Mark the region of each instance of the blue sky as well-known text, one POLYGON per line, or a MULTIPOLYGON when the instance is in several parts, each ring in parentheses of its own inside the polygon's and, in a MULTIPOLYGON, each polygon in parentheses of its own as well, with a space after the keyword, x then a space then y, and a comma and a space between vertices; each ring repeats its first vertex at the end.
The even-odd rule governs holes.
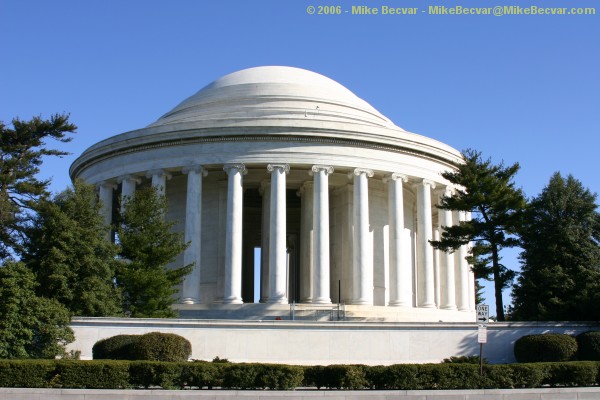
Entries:
MULTIPOLYGON (((68 112, 80 129, 73 142, 63 147, 74 155, 45 163, 43 174, 54 178, 52 189, 59 192, 69 184, 68 166, 84 149, 103 138, 148 125, 185 98, 217 78, 240 69, 262 65, 286 65, 310 69, 340 82, 404 129, 438 139, 459 149, 474 148, 495 160, 522 164, 516 181, 529 197, 538 194, 554 171, 573 174, 594 192, 600 192, 598 153, 600 141, 600 4, 591 0, 514 0, 504 3, 492 0, 337 0, 219 0, 76 0, 0 0, 0 119, 7 123, 16 116, 26 120, 35 115, 46 117, 57 112, 68 112), (489 7, 503 4, 548 7, 596 7, 596 15, 506 15, 501 17, 476 15, 427 15, 427 6, 489 7), (305 10, 310 6, 334 5, 350 12, 352 5, 417 7, 420 11, 414 16, 372 15, 309 15, 305 10)), ((508 267, 519 267, 515 256, 504 257, 508 267)), ((486 302, 493 305, 493 296, 489 291, 486 302)))

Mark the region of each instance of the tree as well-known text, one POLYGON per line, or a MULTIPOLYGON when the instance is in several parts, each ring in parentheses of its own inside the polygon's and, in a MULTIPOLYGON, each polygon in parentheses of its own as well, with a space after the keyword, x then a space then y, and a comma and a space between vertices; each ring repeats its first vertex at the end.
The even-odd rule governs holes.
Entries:
POLYGON ((570 175, 565 179, 557 172, 551 178, 548 184, 537 197, 531 200, 527 212, 525 222, 520 234, 522 251, 520 255, 522 271, 513 290, 513 319, 530 320, 600 320, 598 304, 600 297, 600 215, 597 211, 596 196, 583 186, 581 182, 570 175))
POLYGON ((8 261, 0 267, 0 358, 53 358, 64 354, 66 345, 74 340, 73 331, 69 328, 70 316, 68 310, 54 299, 48 299, 36 296, 35 289, 37 285, 34 274, 21 262, 8 261))
POLYGON ((441 175, 456 187, 453 194, 442 198, 439 208, 473 213, 471 221, 463 221, 458 225, 445 227, 440 240, 430 242, 434 247, 444 251, 453 251, 473 241, 475 254, 474 271, 481 278, 494 280, 497 319, 504 322, 504 310, 502 296, 502 290, 510 284, 514 273, 499 262, 501 249, 518 245, 518 239, 514 236, 521 224, 523 211, 527 203, 521 190, 516 188, 513 179, 519 168, 518 162, 506 168, 503 164, 493 165, 490 159, 483 160, 480 152, 469 149, 463 152, 462 162, 455 163, 455 171, 445 172, 441 175))
POLYGON ((120 247, 120 255, 124 260, 117 272, 117 282, 123 293, 125 311, 133 317, 171 317, 175 315, 171 307, 174 302, 173 294, 177 292, 175 286, 180 285, 185 275, 191 272, 193 264, 187 265, 177 268, 168 268, 169 264, 175 261, 176 257, 189 245, 183 242, 183 234, 171 231, 176 222, 166 220, 167 203, 165 197, 157 193, 156 189, 150 187, 137 190, 133 196, 125 199, 126 205, 121 215, 121 222, 117 230, 120 247))
POLYGON ((68 115, 55 114, 48 120, 43 120, 39 117, 35 117, 29 121, 23 121, 17 118, 12 120, 12 128, 6 126, 0 120, 0 260, 7 258, 15 251, 19 251, 23 236, 23 231, 30 217, 28 211, 32 210, 39 199, 47 194, 47 190, 50 180, 41 180, 35 177, 45 156, 63 156, 70 153, 46 148, 45 140, 51 138, 63 143, 69 142, 72 138, 65 135, 69 132, 73 132, 77 129, 75 125, 68 122, 68 115))
POLYGON ((28 237, 25 243, 22 259, 35 274, 39 284, 38 295, 55 299, 67 307, 73 315, 86 316, 112 316, 122 314, 121 297, 114 280, 117 264, 117 247, 106 239, 110 228, 104 225, 94 187, 81 181, 75 181, 74 186, 57 195, 52 201, 42 200, 38 208, 38 214, 34 220, 32 227, 27 230, 28 237))

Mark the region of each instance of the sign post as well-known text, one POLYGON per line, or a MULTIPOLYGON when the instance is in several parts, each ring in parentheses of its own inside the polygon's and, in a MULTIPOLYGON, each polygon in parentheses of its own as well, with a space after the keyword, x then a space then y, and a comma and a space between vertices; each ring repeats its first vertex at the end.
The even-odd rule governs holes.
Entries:
POLYGON ((480 375, 483 376, 483 344, 487 342, 487 328, 486 326, 489 322, 489 306, 484 304, 478 304, 476 311, 477 315, 478 333, 478 342, 480 345, 480 375))

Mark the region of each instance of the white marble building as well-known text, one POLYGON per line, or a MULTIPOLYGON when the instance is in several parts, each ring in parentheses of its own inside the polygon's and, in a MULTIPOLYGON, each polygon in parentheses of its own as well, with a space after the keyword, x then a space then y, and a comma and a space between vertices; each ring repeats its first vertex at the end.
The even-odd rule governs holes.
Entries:
POLYGON ((434 207, 444 193, 452 189, 440 175, 461 157, 458 151, 438 141, 403 130, 342 85, 317 73, 290 67, 258 67, 231 73, 209 84, 149 126, 108 138, 87 149, 71 166, 70 175, 98 185, 106 222, 110 222, 120 196, 127 196, 143 185, 154 185, 166 195, 169 202, 169 218, 179 221, 177 227, 191 244, 176 263, 195 263, 195 268, 181 286, 179 310, 240 309, 258 299, 270 310, 291 302, 319 305, 344 302, 355 316, 381 316, 385 320, 408 321, 474 321, 474 278, 465 260, 466 248, 451 254, 435 251, 428 241, 439 236, 442 228, 468 217, 434 207), (255 265, 255 248, 261 248, 260 267, 255 265), (261 293, 253 292, 257 283, 261 293))

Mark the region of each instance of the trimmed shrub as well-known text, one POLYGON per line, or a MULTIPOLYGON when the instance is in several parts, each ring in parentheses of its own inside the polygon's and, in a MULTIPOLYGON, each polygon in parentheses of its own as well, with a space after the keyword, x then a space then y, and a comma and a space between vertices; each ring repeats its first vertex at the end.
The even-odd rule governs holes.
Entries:
POLYGON ((513 384, 513 388, 535 388, 541 386, 548 373, 547 364, 511 364, 510 366, 513 384))
POLYGON ((598 364, 594 362, 572 362, 568 363, 550 363, 546 365, 547 373, 543 382, 545 384, 552 386, 593 386, 596 382, 598 374, 598 364))
POLYGON ((315 387, 319 389, 328 387, 327 382, 326 376, 324 372, 325 366, 304 366, 304 374, 303 387, 315 387))
POLYGON ((130 384, 135 387, 142 387, 146 388, 155 387, 160 387, 164 389, 176 389, 181 387, 180 384, 183 367, 182 363, 147 361, 134 361, 130 363, 129 372, 130 378, 130 384))
POLYGON ((188 387, 192 388, 197 387, 201 389, 206 386, 208 390, 214 387, 218 387, 223 385, 223 366, 213 363, 198 361, 197 362, 183 363, 179 384, 183 388, 188 387))
POLYGON ((133 360, 134 359, 133 350, 133 346, 140 336, 141 335, 118 335, 97 341, 92 348, 93 359, 133 360))
POLYGON ((484 365, 483 374, 483 378, 481 382, 481 388, 491 389, 514 388, 514 384, 512 374, 512 370, 510 365, 505 365, 501 364, 499 365, 484 365))
POLYGON ((405 390, 416 390, 419 386, 418 373, 419 371, 417 365, 411 364, 398 364, 385 367, 383 380, 387 383, 386 389, 405 390))
POLYGON ((589 331, 581 334, 576 337, 577 342, 578 346, 578 360, 600 361, 600 331, 589 331))
POLYGON ((191 344, 187 339, 175 334, 155 332, 151 332, 140 336, 135 340, 132 346, 132 359, 137 360, 159 361, 172 362, 180 362, 187 361, 191 353, 191 344))
POLYGON ((303 382, 304 374, 302 367, 288 365, 270 364, 263 364, 259 370, 256 382, 258 387, 267 388, 275 390, 290 390, 300 386, 303 382))
POLYGON ((478 365, 462 363, 456 364, 426 364, 419 367, 419 378, 421 389, 457 390, 455 389, 476 389, 480 387, 481 381, 478 365))
POLYGON ((539 334, 537 335, 527 335, 522 337, 515 342, 514 350, 514 354, 518 362, 557 362, 574 360, 577 350, 577 340, 571 336, 564 334, 539 334))
POLYGON ((129 362, 123 361, 85 361, 61 360, 56 362, 56 377, 52 387, 83 389, 116 389, 129 388, 129 362))
POLYGON ((384 390, 388 388, 388 382, 386 378, 386 373, 388 366, 371 366, 365 369, 365 376, 368 383, 369 388, 379 390, 384 390))
POLYGON ((366 367, 362 365, 330 365, 323 368, 323 373, 327 383, 326 385, 328 388, 343 389, 363 389, 370 386, 366 376, 366 367))
POLYGON ((223 371, 223 387, 229 389, 255 389, 259 387, 257 380, 258 376, 261 371, 260 364, 223 364, 226 366, 223 371))
POLYGON ((56 376, 55 369, 55 364, 54 360, 0 360, 0 387, 40 388, 46 388, 51 387, 49 383, 56 376))

